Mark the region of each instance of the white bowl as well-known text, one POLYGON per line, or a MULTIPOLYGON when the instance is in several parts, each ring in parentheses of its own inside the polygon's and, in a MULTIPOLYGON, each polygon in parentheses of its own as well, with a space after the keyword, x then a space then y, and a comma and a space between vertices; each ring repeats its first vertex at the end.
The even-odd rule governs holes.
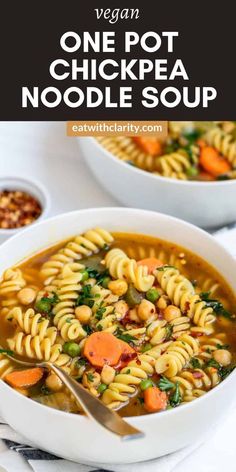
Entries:
POLYGON ((159 211, 172 216, 178 217, 202 227, 212 227, 221 226, 232 222, 236 220, 236 180, 211 182, 189 181, 184 181, 162 177, 150 173, 130 165, 120 160, 105 149, 93 138, 79 138, 79 142, 84 154, 86 162, 94 175, 101 185, 107 189, 117 200, 127 206, 152 210, 159 211))
MULTIPOLYGON (((42 211, 39 217, 33 224, 41 220, 47 216, 50 208, 50 197, 48 192, 43 184, 31 178, 27 179, 19 177, 12 177, 0 177, 0 191, 5 189, 8 190, 15 190, 24 191, 37 199, 41 205, 42 211)), ((0 229, 0 243, 4 241, 8 238, 23 230, 24 226, 19 228, 11 229, 0 229)))
MULTIPOLYGON (((19 394, 2 381, 0 381, 0 414, 12 427, 36 446, 68 459, 80 462, 99 463, 126 463, 142 461, 154 458, 170 453, 201 439, 206 432, 215 425, 230 408, 235 396, 236 382, 236 370, 226 380, 202 397, 192 402, 161 413, 128 418, 129 422, 145 432, 145 437, 136 441, 124 442, 105 430, 87 417, 63 412, 43 406, 19 394)), ((118 208, 100 208, 72 212, 52 218, 28 228, 4 243, 0 248, 0 272, 22 259, 54 243, 98 225, 112 231, 125 231, 149 234, 181 245, 198 254, 214 266, 225 278, 232 287, 236 290, 235 261, 225 249, 207 233, 187 223, 158 213, 141 210, 118 208)))

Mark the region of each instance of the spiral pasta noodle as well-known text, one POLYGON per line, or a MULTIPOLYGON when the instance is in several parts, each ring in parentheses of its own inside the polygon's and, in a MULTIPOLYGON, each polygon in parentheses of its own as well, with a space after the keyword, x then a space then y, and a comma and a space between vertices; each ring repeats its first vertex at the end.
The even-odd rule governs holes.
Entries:
POLYGON ((112 235, 107 231, 101 228, 95 228, 88 231, 82 236, 78 235, 74 239, 70 241, 61 249, 55 254, 50 257, 49 260, 44 263, 40 271, 42 279, 43 279, 46 286, 60 273, 66 263, 77 261, 83 257, 87 257, 97 252, 101 249, 107 244, 112 243, 113 239, 112 235))
POLYGON ((14 370, 14 366, 12 362, 11 361, 1 354, 0 355, 0 379, 5 379, 3 378, 14 370))
POLYGON ((31 359, 36 359, 40 361, 48 361, 60 366, 64 366, 70 361, 70 357, 66 354, 62 353, 62 346, 59 342, 54 344, 54 334, 41 340, 38 335, 36 336, 27 335, 22 332, 18 332, 14 337, 7 340, 9 348, 13 351, 20 356, 26 356, 31 359))
POLYGON ((41 342, 45 337, 49 337, 52 343, 54 343, 56 339, 57 334, 57 330, 54 326, 49 327, 49 319, 43 318, 41 314, 37 313, 37 315, 31 307, 24 312, 21 307, 16 307, 11 310, 7 316, 7 319, 16 321, 17 325, 25 334, 29 334, 33 337, 38 335, 41 342))
POLYGON ((161 174, 165 177, 174 178, 185 180, 187 179, 186 172, 191 166, 190 159, 186 151, 180 149, 178 151, 168 154, 161 156, 158 161, 161 174))
POLYGON ((206 133, 205 138, 209 145, 214 146, 222 155, 228 159, 228 161, 233 165, 231 166, 236 166, 236 142, 232 136, 231 134, 226 133, 219 128, 220 127, 216 127, 212 129, 211 129, 206 133))
POLYGON ((3 310, 7 313, 9 309, 17 304, 17 298, 16 296, 19 291, 26 286, 26 282, 23 276, 22 271, 18 268, 12 268, 6 270, 3 275, 2 279, 0 283, 0 288, 1 306, 3 310))
POLYGON ((167 377, 173 377, 177 375, 185 366, 193 356, 197 355, 199 351, 199 345, 197 341, 189 335, 185 334, 180 336, 177 341, 172 342, 164 354, 161 355, 157 360, 155 364, 155 369, 158 374, 163 374, 167 377))
POLYGON ((149 290, 152 286, 154 281, 154 276, 148 274, 148 268, 142 265, 138 266, 137 262, 133 259, 128 258, 124 251, 117 249, 111 249, 106 255, 105 260, 106 266, 113 278, 125 279, 129 282, 133 283, 136 289, 145 292, 149 290))
POLYGON ((157 280, 160 284, 162 289, 166 292, 171 301, 177 306, 197 325, 204 328, 206 325, 215 321, 215 316, 212 308, 207 306, 206 302, 202 301, 199 295, 195 294, 194 288, 189 280, 180 274, 176 268, 163 267, 163 271, 156 271, 157 280))

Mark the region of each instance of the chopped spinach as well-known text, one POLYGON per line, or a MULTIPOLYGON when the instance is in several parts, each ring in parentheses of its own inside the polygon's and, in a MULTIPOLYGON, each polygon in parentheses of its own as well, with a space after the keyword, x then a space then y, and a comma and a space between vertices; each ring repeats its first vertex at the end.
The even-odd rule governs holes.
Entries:
POLYGON ((212 292, 201 292, 200 295, 201 300, 204 301, 207 307, 211 307, 215 313, 216 315, 220 315, 225 317, 228 318, 234 318, 234 317, 229 311, 225 309, 223 305, 219 300, 210 298, 210 293, 212 292))
POLYGON ((198 358, 192 357, 190 361, 191 366, 195 369, 199 369, 201 368, 201 364, 198 358))
POLYGON ((175 390, 173 394, 170 396, 169 401, 170 406, 175 407, 180 404, 181 400, 181 396, 179 386, 179 382, 176 382, 175 386, 175 390))
POLYGON ((173 389, 175 386, 175 384, 168 379, 166 377, 162 376, 157 385, 159 389, 163 391, 167 391, 173 389))
POLYGON ((1 348, 0 350, 0 354, 5 354, 10 356, 14 356, 14 352, 12 350, 4 349, 1 348))

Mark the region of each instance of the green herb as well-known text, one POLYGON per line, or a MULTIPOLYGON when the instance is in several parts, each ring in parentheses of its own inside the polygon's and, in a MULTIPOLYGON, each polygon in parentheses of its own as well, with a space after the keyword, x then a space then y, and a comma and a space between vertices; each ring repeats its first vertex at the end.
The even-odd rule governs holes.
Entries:
POLYGON ((42 385, 41 389, 41 393, 44 395, 48 395, 52 393, 50 389, 45 385, 42 385))
POLYGON ((93 330, 92 329, 89 325, 83 325, 83 329, 86 331, 87 335, 90 335, 91 334, 93 330))
POLYGON ((110 247, 109 246, 108 244, 104 244, 103 249, 103 250, 108 251, 110 247))
POLYGON ((104 392, 107 388, 107 385, 103 383, 102 383, 98 386, 97 390, 99 394, 100 392, 100 394, 104 392))
POLYGON ((170 406, 175 407, 181 402, 181 396, 179 386, 179 382, 176 382, 175 386, 175 390, 174 392, 171 396, 169 400, 169 402, 170 406))
POLYGON ((153 303, 154 303, 159 299, 160 295, 159 291, 157 289, 153 288, 151 289, 150 289, 146 292, 146 296, 147 300, 148 300, 153 303))
POLYGON ((99 323, 96 327, 97 331, 102 331, 103 329, 102 325, 100 324, 99 323))
POLYGON ((198 129, 193 129, 189 130, 185 130, 183 133, 184 138, 187 140, 189 145, 190 145, 196 142, 197 139, 201 136, 202 132, 198 129))
POLYGON ((103 288, 107 289, 110 281, 111 281, 111 278, 109 276, 105 276, 102 281, 101 284, 103 288))
POLYGON ((225 367, 220 365, 218 362, 213 359, 211 359, 206 362, 205 367, 212 367, 216 368, 221 379, 222 380, 223 380, 233 371, 236 366, 229 366, 225 367))
POLYGON ((228 318, 232 318, 233 316, 230 312, 226 310, 221 302, 215 299, 210 299, 209 297, 211 292, 201 292, 200 295, 201 300, 204 301, 207 307, 211 307, 216 314, 216 315, 220 315, 225 317, 228 318))
POLYGON ((4 349, 0 349, 0 354, 6 354, 10 356, 14 356, 14 352, 12 350, 4 349))
POLYGON ((216 344, 216 349, 220 350, 221 349, 228 349, 229 347, 229 345, 227 344, 216 344))
POLYGON ((120 329, 118 328, 115 334, 117 338, 123 341, 128 343, 132 343, 133 341, 137 341, 137 338, 127 333, 125 333, 120 329))
POLYGON ((163 391, 167 391, 173 389, 175 386, 175 384, 167 379, 166 377, 162 376, 157 385, 160 390, 163 391))
POLYGON ((87 373, 87 378, 89 382, 93 382, 94 378, 94 375, 91 373, 87 373))
POLYGON ((166 146, 165 145, 164 154, 168 154, 174 152, 179 148, 179 144, 177 140, 171 140, 166 146))
POLYGON ((140 384, 140 387, 142 391, 143 391, 151 387, 153 387, 153 383, 151 379, 144 379, 146 380, 142 380, 140 384))
POLYGON ((76 301, 76 306, 86 305, 92 308, 94 304, 93 296, 91 293, 92 286, 89 283, 88 285, 84 285, 76 301))
POLYGON ((102 303, 101 301, 101 303, 98 309, 97 309, 95 317, 97 320, 101 320, 103 316, 103 315, 106 311, 106 307, 102 306, 103 301, 102 303))
POLYGON ((76 365, 77 363, 78 367, 85 366, 87 363, 87 359, 81 357, 81 358, 77 360, 76 365))
POLYGON ((173 331, 173 326, 169 324, 168 323, 165 327, 166 335, 165 340, 169 340, 171 338, 173 331))
POLYGON ((191 358, 190 362, 191 366, 195 369, 197 369, 201 368, 201 364, 199 360, 199 359, 192 357, 194 358, 191 358))
POLYGON ((176 267, 172 265, 163 265, 163 266, 156 268, 156 270, 162 272, 166 270, 171 268, 176 269, 176 267))
POLYGON ((147 344, 142 345, 140 350, 141 350, 142 353, 144 353, 149 350, 152 349, 153 346, 149 343, 145 343, 147 344))
POLYGON ((126 372, 125 370, 125 374, 128 374, 126 375, 130 374, 131 370, 129 369, 128 368, 126 372))
POLYGON ((144 403, 144 398, 142 397, 138 397, 138 400, 142 406, 144 403))

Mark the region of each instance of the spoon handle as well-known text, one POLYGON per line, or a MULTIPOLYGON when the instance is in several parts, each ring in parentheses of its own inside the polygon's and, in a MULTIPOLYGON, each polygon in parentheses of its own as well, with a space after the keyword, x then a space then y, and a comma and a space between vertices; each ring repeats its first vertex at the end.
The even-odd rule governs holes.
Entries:
POLYGON ((139 438, 144 436, 144 433, 143 433, 128 423, 114 411, 110 409, 97 398, 95 397, 80 384, 66 373, 63 369, 45 361, 42 365, 53 370, 71 392, 76 400, 76 401, 80 403, 87 415, 97 421, 101 425, 111 432, 119 436, 124 440, 139 438))

